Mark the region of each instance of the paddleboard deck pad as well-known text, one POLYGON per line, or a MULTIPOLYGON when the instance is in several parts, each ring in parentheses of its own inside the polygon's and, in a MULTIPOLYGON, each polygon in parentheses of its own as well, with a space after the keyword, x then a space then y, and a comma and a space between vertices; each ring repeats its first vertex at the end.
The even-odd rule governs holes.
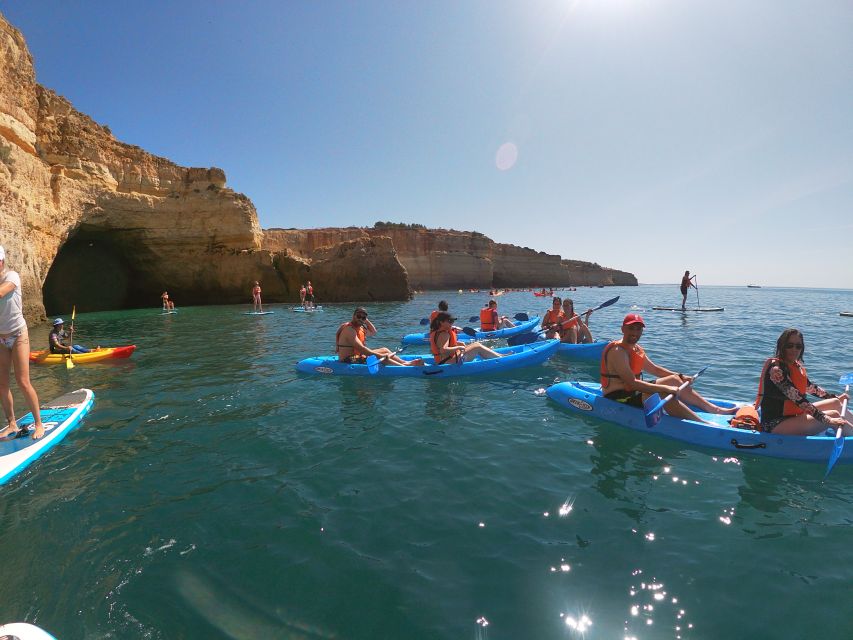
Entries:
POLYGON ((0 485, 4 484, 57 444, 77 425, 92 408, 95 394, 89 389, 80 389, 63 395, 48 403, 41 405, 41 415, 45 430, 44 436, 38 440, 33 440, 30 435, 34 421, 31 412, 17 421, 21 430, 18 435, 0 439, 0 485))
POLYGON ((719 312, 724 311, 724 308, 718 307, 703 307, 692 308, 670 307, 652 307, 653 310, 667 311, 690 312, 719 312))

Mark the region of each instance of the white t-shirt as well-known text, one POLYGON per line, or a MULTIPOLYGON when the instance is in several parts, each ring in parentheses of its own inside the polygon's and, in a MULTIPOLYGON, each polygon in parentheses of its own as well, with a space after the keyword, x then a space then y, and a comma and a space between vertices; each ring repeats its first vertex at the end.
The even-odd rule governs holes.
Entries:
POLYGON ((26 324, 22 311, 21 282, 19 274, 15 271, 9 270, 4 275, 0 275, 0 285, 10 282, 15 284, 15 288, 4 296, 0 297, 0 334, 8 335, 16 332, 24 328, 26 324))

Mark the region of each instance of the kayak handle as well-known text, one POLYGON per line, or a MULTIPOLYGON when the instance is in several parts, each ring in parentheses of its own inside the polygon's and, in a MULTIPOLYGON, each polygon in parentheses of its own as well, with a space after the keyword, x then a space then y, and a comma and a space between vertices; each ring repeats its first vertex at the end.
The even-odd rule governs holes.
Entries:
POLYGON ((766 443, 746 444, 742 444, 738 443, 737 439, 732 438, 730 443, 738 449, 762 449, 766 448, 766 443))

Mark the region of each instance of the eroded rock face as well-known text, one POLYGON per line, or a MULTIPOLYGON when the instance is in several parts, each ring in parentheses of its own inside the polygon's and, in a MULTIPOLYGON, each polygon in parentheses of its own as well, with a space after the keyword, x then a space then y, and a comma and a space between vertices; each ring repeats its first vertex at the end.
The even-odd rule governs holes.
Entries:
MULTIPOLYGON (((79 311, 157 305, 164 289, 180 304, 249 302, 252 281, 259 280, 268 302, 299 300, 291 279, 311 268, 311 260, 284 270, 276 252, 262 249, 263 235, 254 205, 248 198, 225 187, 225 173, 219 168, 186 168, 114 139, 109 129, 76 110, 67 100, 36 83, 32 58, 20 33, 0 15, 0 243, 7 247, 7 265, 21 273, 25 312, 30 320, 51 313, 67 313, 73 304, 79 311)), ((380 271, 365 271, 354 293, 375 291, 386 299, 406 299, 409 285, 396 274, 405 273, 388 243, 369 243, 360 249, 370 263, 393 266, 391 277, 380 271)), ((339 259, 341 272, 353 271, 350 254, 320 258, 315 284, 323 291, 322 273, 336 274, 339 259)), ((342 300, 348 297, 337 275, 328 284, 342 300)), ((310 252, 310 245, 300 248, 300 253, 310 252)))

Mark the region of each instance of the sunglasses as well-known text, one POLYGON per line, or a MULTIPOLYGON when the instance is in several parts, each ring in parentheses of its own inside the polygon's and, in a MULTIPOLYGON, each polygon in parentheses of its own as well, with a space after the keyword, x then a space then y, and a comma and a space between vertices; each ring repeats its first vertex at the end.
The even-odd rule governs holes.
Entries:
POLYGON ((803 343, 793 343, 789 342, 784 345, 785 349, 789 349, 794 348, 802 350, 804 346, 803 343))
POLYGON ((360 320, 365 320, 369 317, 367 315, 359 314, 355 316, 357 317, 356 318, 360 320))

